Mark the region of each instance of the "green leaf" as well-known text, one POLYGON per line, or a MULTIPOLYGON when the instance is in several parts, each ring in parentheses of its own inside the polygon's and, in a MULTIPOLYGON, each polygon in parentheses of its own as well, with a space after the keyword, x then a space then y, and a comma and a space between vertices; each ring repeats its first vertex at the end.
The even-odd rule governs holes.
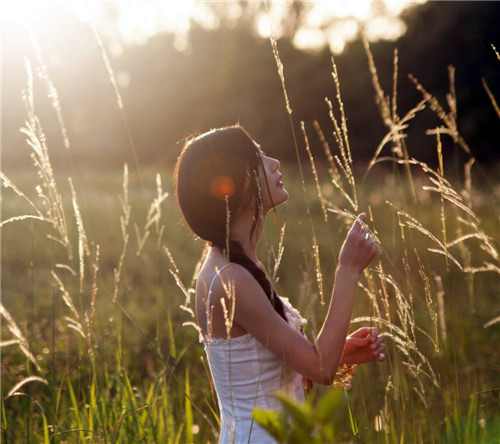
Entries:
POLYGON ((309 404, 303 404, 287 397, 283 395, 277 395, 276 397, 279 399, 283 406, 285 411, 285 414, 289 415, 296 424, 309 430, 313 429, 315 422, 314 416, 311 408, 309 404))
POLYGON ((47 419, 44 413, 42 412, 43 425, 44 443, 44 444, 48 444, 50 443, 49 432, 48 426, 47 419))
POLYGON ((266 410, 257 408, 253 410, 253 419, 260 425, 270 433, 274 438, 280 442, 284 442, 287 437, 287 426, 284 418, 280 411, 266 410))
POLYGON ((175 359, 177 355, 176 348, 174 333, 170 314, 169 310, 167 313, 168 328, 169 340, 170 350, 170 354, 171 358, 175 359))
POLYGON ((319 400, 316 407, 316 416, 318 420, 322 423, 327 423, 331 421, 334 413, 338 408, 341 400, 342 392, 341 390, 331 390, 323 396, 319 400))
POLYGON ((185 410, 186 442, 189 443, 193 442, 192 425, 193 427, 193 417, 191 401, 190 396, 190 390, 189 371, 186 366, 185 377, 185 410))

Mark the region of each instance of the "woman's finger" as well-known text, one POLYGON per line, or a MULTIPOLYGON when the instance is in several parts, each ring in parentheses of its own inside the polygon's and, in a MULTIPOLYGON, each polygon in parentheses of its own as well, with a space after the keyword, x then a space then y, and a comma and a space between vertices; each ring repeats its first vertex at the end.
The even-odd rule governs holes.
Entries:
POLYGON ((379 336, 379 331, 377 327, 373 327, 372 329, 371 327, 371 341, 374 342, 379 336))
POLYGON ((374 349, 378 348, 383 342, 383 337, 378 337, 376 340, 371 343, 371 348, 374 349))
POLYGON ((351 334, 349 337, 360 338, 371 337, 372 333, 372 329, 369 327, 362 327, 351 334))
POLYGON ((349 341, 349 345, 353 347, 362 347, 366 346, 370 343, 369 338, 369 336, 365 336, 367 337, 350 337, 349 341))
POLYGON ((365 220, 366 219, 366 215, 365 213, 361 213, 356 220, 353 225, 350 231, 351 232, 357 234, 359 234, 362 227, 361 222, 365 220))

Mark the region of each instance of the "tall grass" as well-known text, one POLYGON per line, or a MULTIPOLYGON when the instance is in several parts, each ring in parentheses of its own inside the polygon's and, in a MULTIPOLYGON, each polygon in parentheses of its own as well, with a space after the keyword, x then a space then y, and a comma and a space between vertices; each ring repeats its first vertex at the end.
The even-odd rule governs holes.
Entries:
MULTIPOLYGON (((358 427, 348 396, 347 403, 353 437, 371 442, 443 442, 486 442, 499 437, 498 390, 495 372, 482 371, 479 375, 466 371, 477 358, 491 362, 487 356, 467 356, 463 348, 463 341, 450 342, 447 332, 453 322, 446 321, 446 304, 454 322, 461 316, 465 318, 474 315, 480 304, 475 295, 477 286, 474 281, 478 273, 493 273, 484 279, 492 289, 498 286, 500 276, 498 243, 484 231, 482 222, 472 207, 471 194, 471 168, 476 159, 457 128, 457 101, 454 84, 454 68, 449 68, 450 91, 447 95, 448 111, 413 77, 409 76, 424 98, 401 119, 397 113, 397 52, 394 53, 394 70, 392 96, 386 95, 380 84, 375 64, 368 43, 364 41, 370 72, 381 117, 388 130, 375 152, 364 176, 365 180, 378 163, 387 162, 393 163, 393 184, 402 192, 385 201, 386 209, 381 219, 375 218, 369 201, 369 230, 379 246, 380 254, 378 264, 365 271, 360 287, 366 295, 370 308, 370 316, 356 316, 351 323, 367 323, 378 326, 389 340, 389 357, 387 365, 381 368, 381 378, 385 386, 384 402, 376 413, 362 401, 363 428, 358 427), (409 155, 405 140, 405 131, 416 114, 424 110, 428 105, 445 125, 426 132, 436 136, 437 170, 409 155), (470 160, 464 165, 465 183, 454 185, 445 176, 445 162, 442 152, 441 134, 448 136, 468 154, 470 160), (468 303, 464 310, 458 310, 452 298, 461 285, 468 290, 468 303), (394 244, 389 255, 382 231, 389 227, 392 212, 394 244), (483 410, 479 407, 478 396, 490 394, 496 407, 483 410), (428 203, 419 197, 417 185, 421 187, 426 200, 434 200, 433 208, 440 208, 429 217, 428 203), (381 157, 382 151, 387 144, 392 144, 392 157, 381 157), (398 174, 400 166, 406 175, 398 174), (440 196, 438 200, 433 199, 432 194, 440 196)), ((325 202, 303 122, 301 124, 322 211, 327 206, 350 226, 355 215, 344 207, 357 211, 357 195, 348 140, 346 122, 335 63, 333 73, 342 125, 337 123, 331 101, 327 99, 334 137, 341 155, 340 159, 333 155, 322 130, 316 122, 315 127, 330 164, 331 183, 341 190, 341 203, 325 202), (340 180, 343 176, 351 190, 349 194, 340 180)), ((323 436, 325 423, 304 412, 299 413, 284 402, 285 413, 277 419, 275 414, 260 412, 256 418, 281 440, 296 442, 305 431, 316 439, 323 436), (291 419, 296 424, 296 428, 281 428, 291 419)), ((497 192, 483 169, 478 169, 493 192, 492 200, 498 202, 497 192)), ((363 399, 364 383, 376 378, 366 372, 359 388, 363 399)), ((475 328, 488 328, 498 321, 496 317, 475 328)), ((496 225, 494 236, 498 234, 499 214, 493 214, 496 225)), ((277 60, 279 77, 284 77, 281 61, 277 60)), ((313 241, 313 256, 318 258, 317 243, 313 241)), ((497 104, 487 89, 495 111, 497 104)), ((321 274, 321 269, 316 260, 316 274, 321 274)), ((461 295, 459 305, 467 298, 461 295)))
MULTIPOLYGON (((381 254, 361 279, 353 324, 378 326, 387 338, 387 362, 360 367, 349 395, 332 388, 317 388, 304 406, 282 399, 291 423, 279 414, 257 413, 256 418, 284 440, 383 442, 491 442, 500 438, 498 371, 500 257, 498 235, 498 186, 488 182, 459 130, 452 68, 447 110, 414 78, 423 99, 400 118, 397 103, 397 52, 394 56, 394 72, 391 96, 382 90, 368 43, 364 43, 377 101, 387 132, 363 173, 351 152, 339 77, 332 59, 332 77, 336 90, 336 101, 325 100, 332 127, 321 129, 316 121, 310 134, 307 121, 300 124, 312 174, 284 167, 292 197, 286 208, 285 225, 267 231, 259 248, 279 293, 290 297, 309 321, 308 334, 314 337, 324 315, 323 289, 331 288, 336 254, 356 211, 368 211, 366 226, 376 241, 381 254), (433 168, 409 154, 405 133, 414 117, 430 107, 444 124, 428 132, 435 140, 437 168, 433 168), (468 153, 463 182, 446 174, 449 169, 441 147, 446 136, 468 153), (324 147, 325 160, 314 159, 308 144, 316 136, 324 147), (475 186, 474 180, 485 181, 485 191, 475 186)), ((24 94, 27 118, 24 130, 34 170, 13 180, 2 172, 3 196, 3 299, 0 308, 2 319, 2 439, 6 442, 216 442, 219 420, 215 392, 199 346, 192 299, 195 277, 203 256, 201 242, 188 238, 168 189, 170 171, 155 174, 137 166, 132 174, 125 164, 122 176, 107 172, 76 178, 53 170, 44 130, 35 113, 33 68, 27 61, 28 86, 24 94), (25 303, 27 293, 34 297, 31 306, 25 303)), ((272 45, 293 130, 292 103, 286 92, 283 64, 275 41, 272 45)), ((103 57, 117 98, 118 110, 127 124, 110 63, 103 49, 103 57)), ((297 157, 302 146, 294 136, 297 157)), ((234 306, 226 307, 229 322, 234 306)), ((42 81, 51 82, 42 68, 42 81)), ((485 85, 495 111, 496 102, 485 85)))

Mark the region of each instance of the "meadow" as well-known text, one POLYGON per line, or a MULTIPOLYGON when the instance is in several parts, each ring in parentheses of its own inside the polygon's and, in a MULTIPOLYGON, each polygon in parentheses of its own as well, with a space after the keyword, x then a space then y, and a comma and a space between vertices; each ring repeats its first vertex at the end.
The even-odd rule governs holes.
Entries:
MULTIPOLYGON (((380 254, 363 276, 358 290, 352 329, 365 325, 378 326, 386 337, 387 361, 358 368, 351 391, 316 386, 303 407, 283 399, 290 422, 283 416, 258 412, 256 417, 284 442, 358 442, 403 443, 454 442, 487 443, 500 441, 499 368, 500 278, 500 186, 493 170, 482 169, 456 127, 456 101, 451 70, 447 111, 417 83, 423 100, 404 116, 397 116, 396 87, 389 96, 380 89, 373 61, 371 67, 377 99, 388 135, 373 151, 373 162, 360 166, 352 156, 335 64, 331 70, 340 95, 331 102, 331 128, 320 128, 307 121, 302 131, 289 114, 303 162, 281 166, 290 201, 278 210, 279 223, 270 215, 259 249, 279 294, 288 297, 308 321, 306 334, 313 339, 325 314, 339 249, 354 215, 365 210, 368 214, 367 225, 377 240, 380 254), (425 164, 407 154, 404 134, 414 115, 427 106, 443 121, 440 127, 430 131, 429 146, 436 151, 436 168, 425 164), (313 159, 308 150, 308 138, 321 137, 322 131, 334 133, 338 146, 325 146, 324 159, 313 159), (459 149, 467 153, 467 161, 459 165, 442 156, 442 140, 450 137, 459 149)), ((54 169, 28 85, 27 96, 26 156, 32 155, 34 168, 2 172, 2 421, 2 442, 217 442, 218 420, 217 401, 194 321, 192 298, 197 265, 203 257, 203 243, 189 234, 178 210, 172 188, 172 171, 125 165, 123 171, 54 169)), ((283 68, 275 45, 275 54, 286 97, 283 68)))

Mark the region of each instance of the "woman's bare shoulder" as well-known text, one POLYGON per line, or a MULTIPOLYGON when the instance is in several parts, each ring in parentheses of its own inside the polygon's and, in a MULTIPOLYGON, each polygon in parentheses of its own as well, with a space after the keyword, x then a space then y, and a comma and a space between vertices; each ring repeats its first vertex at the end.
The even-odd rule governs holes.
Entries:
POLYGON ((224 262, 210 259, 205 262, 201 268, 197 278, 196 291, 205 296, 207 295, 210 286, 212 285, 212 292, 216 292, 221 289, 224 285, 237 282, 241 284, 253 278, 250 272, 246 268, 239 264, 230 262, 224 262))
MULTIPOLYGON (((222 301, 225 300, 224 307, 230 307, 237 301, 239 306, 245 299, 243 288, 247 287, 252 277, 250 273, 241 265, 233 263, 217 263, 205 262, 201 269, 197 279, 196 292, 196 313, 199 325, 205 333, 207 321, 207 301, 210 293, 211 318, 212 327, 211 334, 215 337, 227 337, 226 325, 222 301)), ((233 320, 231 331, 231 337, 236 337, 248 332, 239 326, 236 320, 233 320)))

